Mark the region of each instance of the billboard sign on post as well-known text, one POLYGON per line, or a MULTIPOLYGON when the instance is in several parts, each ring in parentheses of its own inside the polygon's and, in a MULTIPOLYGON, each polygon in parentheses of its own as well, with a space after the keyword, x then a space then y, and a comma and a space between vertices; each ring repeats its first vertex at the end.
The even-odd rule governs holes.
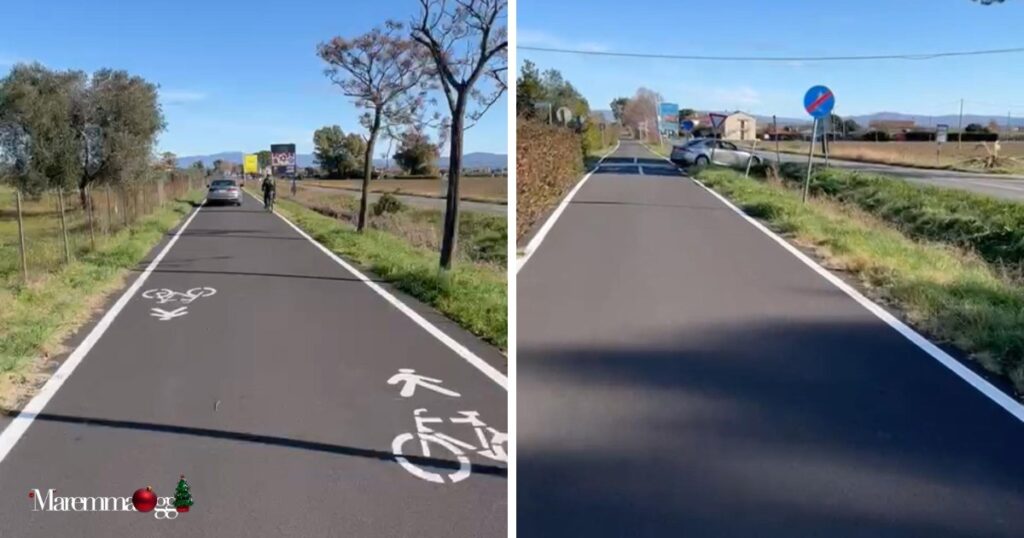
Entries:
POLYGON ((674 136, 677 135, 679 123, 679 106, 675 103, 663 103, 659 104, 659 128, 660 132, 670 134, 674 136))
POLYGON ((243 173, 248 174, 258 174, 258 156, 255 154, 245 154, 243 160, 243 173))
POLYGON ((936 140, 938 144, 946 143, 948 139, 948 135, 949 125, 945 124, 938 124, 936 127, 936 140))
POLYGON ((271 147, 271 158, 273 174, 280 177, 295 177, 296 173, 296 148, 295 144, 273 144, 271 147))

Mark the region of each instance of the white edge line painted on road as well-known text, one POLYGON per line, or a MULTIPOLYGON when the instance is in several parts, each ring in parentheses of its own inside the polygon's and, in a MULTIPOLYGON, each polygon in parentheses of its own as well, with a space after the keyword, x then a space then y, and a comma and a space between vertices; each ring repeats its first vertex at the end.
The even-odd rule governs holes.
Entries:
POLYGON ((563 199, 557 207, 530 241, 526 245, 523 255, 516 260, 517 265, 516 269, 516 273, 518 273, 534 253, 550 230, 576 194, 587 181, 600 167, 602 162, 619 148, 621 141, 617 141, 615 147, 601 158, 596 165, 593 170, 584 175, 568 194, 563 199))
POLYGON ((0 434, 0 461, 3 461, 48 403, 108 329, 115 319, 163 259, 205 204, 205 199, 183 223, 172 238, 148 265, 135 281, 106 313, 51 377, 47 381, 39 391, 0 434))
POLYGON ((377 284, 329 249, 317 241, 288 219, 275 210, 275 214, 292 228, 335 262, 351 273, 426 331, 507 391, 508 383, 505 375, 460 343, 442 331, 386 290, 377 284))
POLYGON ((922 350, 1020 421, 1024 423, 1024 406, 964 365, 851 286, 821 266, 781 237, 753 218, 749 216, 727 199, 695 178, 690 177, 694 182, 711 194, 752 225, 784 248, 799 260, 809 267, 922 350))

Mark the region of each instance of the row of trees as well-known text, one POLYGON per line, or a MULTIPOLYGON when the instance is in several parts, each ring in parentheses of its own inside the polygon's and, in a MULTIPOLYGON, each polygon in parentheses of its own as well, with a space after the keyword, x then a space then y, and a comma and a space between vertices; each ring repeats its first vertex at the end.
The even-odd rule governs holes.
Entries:
POLYGON ((156 85, 124 71, 101 69, 90 76, 81 71, 52 70, 36 63, 16 65, 0 83, 0 163, 5 167, 7 179, 28 194, 37 194, 48 189, 79 190, 83 205, 87 204, 88 188, 95 184, 125 184, 145 178, 152 163, 153 150, 157 135, 165 128, 156 85))
POLYGON ((525 60, 517 80, 516 97, 517 114, 521 118, 537 121, 552 121, 553 112, 564 107, 570 110, 574 119, 569 125, 581 135, 582 151, 586 154, 603 146, 605 142, 600 131, 600 124, 604 122, 604 118, 592 112, 588 101, 557 69, 548 69, 541 72, 533 62, 525 60))
MULTIPOLYGON (((364 169, 367 155, 367 144, 363 137, 354 133, 346 134, 338 124, 317 129, 314 134, 314 155, 324 173, 331 177, 358 177, 364 169)), ((388 164, 392 159, 407 173, 413 175, 432 175, 437 173, 436 162, 440 155, 440 147, 432 142, 428 134, 416 128, 408 127, 397 133, 388 131, 389 146, 387 151, 382 154, 388 164), (392 156, 391 145, 396 138, 399 144, 396 151, 392 156)))
POLYGON ((372 176, 375 144, 382 133, 421 133, 429 127, 441 129, 441 145, 449 142, 449 164, 448 187, 440 260, 441 269, 449 269, 456 246, 459 211, 459 196, 464 135, 500 98, 506 88, 507 56, 507 0, 420 0, 420 12, 406 24, 392 20, 356 38, 336 37, 318 46, 317 54, 327 65, 325 75, 364 112, 359 122, 367 131, 363 156, 363 182, 357 230, 364 231, 367 215, 369 183, 372 176), (447 105, 447 114, 426 112, 437 102, 429 96, 440 92, 447 105))

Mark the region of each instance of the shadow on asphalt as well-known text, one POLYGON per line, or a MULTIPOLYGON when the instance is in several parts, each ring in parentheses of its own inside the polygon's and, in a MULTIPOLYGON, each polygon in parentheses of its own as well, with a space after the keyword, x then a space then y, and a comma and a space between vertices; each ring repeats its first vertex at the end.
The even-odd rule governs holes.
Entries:
MULTIPOLYGON (((396 463, 395 456, 390 452, 272 436, 249 433, 142 422, 42 413, 35 416, 35 420, 81 425, 195 436, 284 447, 378 460, 387 462, 396 463)), ((404 455, 406 459, 414 464, 443 469, 459 469, 460 463, 456 461, 413 455, 404 455)), ((472 472, 486 475, 507 478, 507 467, 472 463, 472 472)), ((4 416, 13 417, 18 416, 18 411, 4 408, 0 410, 4 416)))
POLYGON ((648 176, 673 177, 686 177, 676 167, 663 161, 643 164, 625 163, 621 164, 615 163, 602 163, 594 172, 595 175, 617 175, 636 176, 640 178, 648 176))
MULTIPOLYGON (((180 270, 157 268, 151 272, 158 273, 199 274, 269 277, 297 279, 304 279, 353 282, 363 282, 363 280, 353 277, 338 277, 276 273, 256 272, 224 271, 201 270, 185 269, 180 270)), ((372 282, 387 284, 391 282, 379 279, 368 279, 372 282)), ((140 271, 145 269, 143 266, 135 270, 140 271)), ((167 265, 166 262, 161 265, 167 265)))
POLYGON ((926 536, 930 537, 1019 536, 1024 524, 1024 429, 1018 421, 886 326, 858 321, 776 321, 703 325, 674 333, 626 334, 606 345, 530 344, 521 327, 518 360, 518 531, 525 536, 926 536))
POLYGON ((704 205, 706 206, 695 205, 673 204, 658 204, 620 201, 596 200, 574 200, 569 203, 574 206, 583 205, 631 206, 642 207, 672 208, 675 209, 690 209, 703 211, 724 212, 733 212, 728 207, 704 205))

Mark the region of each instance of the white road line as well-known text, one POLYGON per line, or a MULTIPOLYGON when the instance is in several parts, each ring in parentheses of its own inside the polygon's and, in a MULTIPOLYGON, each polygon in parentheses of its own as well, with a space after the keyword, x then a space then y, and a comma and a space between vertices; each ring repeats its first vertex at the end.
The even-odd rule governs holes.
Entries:
POLYGON ((710 193, 745 220, 784 248, 791 254, 839 289, 923 351, 1019 420, 1024 423, 1024 406, 961 363, 845 282, 827 270, 762 224, 746 214, 727 199, 695 178, 690 177, 695 183, 710 193))
POLYGON ((535 252, 560 216, 565 210, 575 195, 597 169, 600 168, 602 162, 619 148, 621 142, 617 141, 616 146, 599 160, 595 169, 585 175, 573 188, 560 203, 555 210, 545 222, 535 235, 527 244, 522 255, 517 260, 516 274, 518 273, 535 252))
MULTIPOLYGON (((507 377, 498 370, 475 354, 470 350, 435 326, 386 290, 371 280, 353 266, 342 259, 329 249, 314 239, 275 209, 274 213, 292 228, 335 262, 351 273, 435 338, 441 342, 504 389, 508 391, 508 384, 507 377)), ((249 194, 255 199, 255 195, 249 194)))
POLYGON ((204 200, 181 226, 171 239, 133 283, 104 315, 89 333, 39 391, 0 434, 0 462, 6 457, 52 398, 108 329, 115 319, 159 264, 202 208, 204 200))

